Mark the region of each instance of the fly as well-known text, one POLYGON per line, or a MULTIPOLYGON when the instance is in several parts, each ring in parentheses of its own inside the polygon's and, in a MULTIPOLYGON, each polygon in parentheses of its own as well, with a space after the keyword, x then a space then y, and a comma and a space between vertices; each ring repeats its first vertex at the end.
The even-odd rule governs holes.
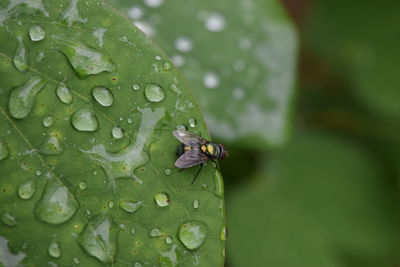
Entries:
POLYGON ((178 168, 183 169, 192 167, 200 164, 201 166, 191 184, 194 183, 202 168, 204 163, 210 160, 211 161, 215 162, 215 160, 224 159, 228 154, 223 145, 214 143, 207 140, 199 136, 187 131, 181 130, 174 130, 173 134, 182 144, 179 146, 178 153, 179 158, 176 160, 175 165, 178 168))

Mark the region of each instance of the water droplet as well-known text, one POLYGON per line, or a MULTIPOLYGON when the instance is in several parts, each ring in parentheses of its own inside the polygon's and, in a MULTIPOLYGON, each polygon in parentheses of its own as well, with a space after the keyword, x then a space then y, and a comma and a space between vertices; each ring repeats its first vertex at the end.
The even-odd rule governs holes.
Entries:
POLYGON ((155 8, 159 7, 163 4, 164 0, 145 0, 144 2, 146 6, 147 6, 151 8, 155 8))
POLYGON ((58 243, 54 239, 50 244, 48 248, 48 251, 49 255, 55 258, 57 258, 61 257, 62 254, 61 249, 58 243))
POLYGON ((0 220, 6 225, 10 227, 15 226, 17 224, 16 221, 15 216, 14 216, 7 212, 5 212, 1 214, 0 220))
POLYGON ((74 257, 73 259, 73 263, 78 264, 80 263, 80 260, 78 258, 74 257))
POLYGON ((193 128, 196 127, 197 121, 196 123, 196 119, 192 118, 189 118, 188 121, 189 126, 193 128))
POLYGON ((48 127, 52 126, 52 125, 54 121, 52 117, 50 116, 46 116, 48 117, 43 118, 42 123, 44 127, 48 127))
POLYGON ((98 218, 91 222, 87 224, 84 230, 78 238, 79 243, 88 254, 98 259, 104 264, 113 263, 116 252, 116 248, 117 228, 111 221, 107 216, 103 218, 98 218))
POLYGON ((159 207, 165 207, 169 205, 171 201, 169 195, 167 193, 163 192, 158 192, 154 197, 155 201, 159 207))
POLYGON ((104 46, 103 45, 104 37, 105 32, 108 30, 104 28, 97 28, 92 34, 96 39, 99 46, 100 47, 104 46))
POLYGON ((87 19, 88 18, 84 18, 80 17, 78 7, 78 0, 71 0, 70 3, 70 4, 63 14, 62 15, 62 20, 66 21, 68 25, 68 27, 70 27, 75 23, 86 23, 87 19))
POLYGON ((39 170, 36 170, 35 174, 37 175, 35 176, 41 176, 42 174, 43 173, 39 170))
POLYGON ((174 84, 176 83, 172 84, 169 86, 169 90, 170 90, 175 93, 179 95, 181 94, 181 92, 176 84, 174 84))
POLYGON ((196 209, 199 207, 199 202, 197 199, 193 201, 193 208, 196 209))
POLYGON ((87 188, 87 184, 84 182, 80 182, 78 185, 80 189, 81 190, 85 190, 87 188))
POLYGON ((145 206, 144 205, 143 201, 131 202, 123 200, 122 199, 119 203, 119 207, 124 210, 128 212, 129 213, 133 213, 135 212, 143 206, 145 206))
POLYGON ((69 192, 66 186, 57 178, 53 177, 47 184, 45 188, 42 196, 40 200, 36 203, 35 208, 35 213, 38 219, 44 222, 51 224, 60 224, 65 222, 69 220, 74 215, 78 208, 78 204, 75 199, 73 195, 69 192))
POLYGON ((56 133, 52 133, 47 137, 45 139, 41 145, 39 151, 44 154, 49 155, 59 155, 63 153, 64 151, 64 146, 56 133))
POLYGON ((145 90, 145 95, 148 100, 152 102, 158 102, 162 101, 165 97, 165 95, 164 91, 161 86, 153 83, 149 83, 151 84, 146 85, 145 90))
POLYGON ((177 249, 177 245, 172 245, 169 251, 161 252, 160 251, 159 264, 158 266, 168 266, 173 267, 180 266, 181 260, 181 256, 178 252, 177 249))
POLYGON ((219 197, 223 197, 224 193, 224 185, 222 176, 219 171, 216 171, 214 175, 214 190, 215 194, 219 197))
POLYGON ((133 20, 137 20, 143 17, 143 13, 144 13, 141 7, 135 6, 131 7, 128 11, 128 17, 133 20))
POLYGON ((38 62, 41 62, 43 59, 45 55, 45 53, 43 52, 39 52, 35 60, 38 62))
POLYGON ((87 216, 91 216, 92 213, 90 209, 87 209, 85 212, 87 216))
POLYGON ((164 170, 165 175, 169 176, 171 173, 172 172, 170 168, 169 170, 168 168, 164 170))
POLYGON ((115 207, 114 206, 114 202, 113 201, 109 201, 108 203, 108 207, 111 208, 115 207))
POLYGON ((39 25, 35 25, 30 27, 29 32, 30 39, 33 41, 39 41, 44 39, 46 34, 45 30, 40 26, 39 25))
POLYGON ((107 88, 98 86, 100 87, 96 87, 92 90, 92 94, 93 96, 100 105, 105 106, 111 106, 113 103, 113 96, 112 94, 107 88))
POLYGON ((0 139, 0 160, 2 160, 8 157, 9 153, 9 149, 6 143, 3 139, 0 139))
POLYGON ((13 62, 15 66, 19 71, 24 72, 28 69, 28 52, 26 47, 21 37, 19 37, 17 38, 18 42, 17 47, 13 58, 13 62))
POLYGON ((103 72, 113 72, 117 69, 109 57, 101 53, 78 42, 64 39, 60 38, 56 38, 60 41, 60 49, 65 55, 68 59, 75 72, 79 78, 83 78, 86 76, 103 72))
POLYGON ((128 124, 132 124, 133 120, 130 118, 127 119, 128 124))
POLYGON ((113 127, 112 131, 112 135, 114 138, 119 139, 123 137, 124 135, 123 131, 120 127, 116 126, 114 127, 113 127))
POLYGON ((136 228, 133 226, 132 225, 131 231, 130 231, 132 235, 135 235, 136 231, 136 228))
POLYGON ((204 22, 204 25, 207 30, 211 32, 219 32, 225 29, 226 24, 225 19, 223 15, 219 13, 212 13, 208 15, 204 22))
POLYGON ((61 84, 57 87, 56 92, 56 93, 61 102, 65 104, 71 104, 73 99, 73 96, 69 88, 68 88, 63 84, 61 84))
POLYGON ((134 262, 133 265, 133 267, 143 267, 143 265, 139 262, 134 262))
POLYGON ((80 131, 96 131, 98 128, 98 122, 97 118, 92 109, 88 107, 85 107, 72 114, 71 119, 72 124, 74 128, 80 131))
POLYGON ((203 82, 204 86, 208 88, 213 89, 218 87, 220 83, 220 80, 216 73, 212 72, 209 72, 205 74, 203 78, 203 82))
POLYGON ((163 69, 164 71, 168 71, 168 70, 172 69, 172 64, 169 62, 164 62, 163 65, 163 69))
POLYGON ((194 221, 190 221, 192 222, 187 222, 181 225, 179 229, 179 233, 178 236, 180 240, 187 249, 192 250, 196 249, 201 246, 201 245, 204 241, 206 236, 206 230, 205 226, 201 223, 194 221))
POLYGON ((223 242, 224 241, 227 239, 227 229, 224 225, 221 229, 220 234, 220 238, 223 242))
POLYGON ((178 125, 177 124, 176 129, 182 131, 186 131, 187 130, 186 126, 181 124, 182 125, 178 125))
POLYGON ((188 38, 186 37, 179 37, 175 40, 174 44, 176 49, 181 52, 183 53, 187 53, 191 51, 193 49, 193 45, 192 41, 188 38))
POLYGON ((173 240, 174 239, 170 236, 166 236, 165 239, 166 244, 172 244, 173 240))
POLYGON ((163 235, 163 233, 160 229, 156 228, 154 228, 150 230, 149 235, 152 237, 158 237, 163 235))
POLYGON ((9 108, 11 116, 17 119, 22 119, 29 115, 33 107, 36 96, 39 91, 45 86, 46 82, 40 78, 34 77, 28 80, 24 85, 17 87, 13 89, 10 95, 9 102, 9 108))
POLYGON ((138 84, 133 84, 132 88, 135 90, 139 90, 140 89, 140 85, 138 84))
POLYGON ((31 180, 28 180, 19 185, 18 190, 18 196, 22 199, 27 200, 31 198, 35 192, 36 189, 35 182, 33 179, 29 179, 31 180))

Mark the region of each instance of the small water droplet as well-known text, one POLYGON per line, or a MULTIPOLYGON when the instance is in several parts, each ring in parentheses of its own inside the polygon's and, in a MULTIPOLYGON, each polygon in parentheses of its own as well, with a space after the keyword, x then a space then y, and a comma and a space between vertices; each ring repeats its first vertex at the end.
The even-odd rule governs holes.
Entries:
POLYGON ((30 27, 29 32, 30 39, 33 41, 39 41, 44 39, 46 34, 45 30, 39 25, 35 25, 30 27))
POLYGON ((216 171, 214 175, 214 190, 215 194, 219 197, 223 197, 224 193, 224 185, 222 176, 219 171, 216 171))
POLYGON ((166 236, 165 239, 166 244, 172 244, 173 240, 174 239, 170 236, 166 236))
POLYGON ((163 69, 164 71, 168 71, 168 70, 172 69, 172 64, 171 63, 167 61, 168 62, 164 62, 163 65, 163 69))
POLYGON ((39 91, 45 86, 46 82, 41 79, 36 77, 32 77, 23 85, 13 89, 10 95, 9 102, 9 108, 11 116, 17 119, 22 119, 29 115, 33 107, 36 96, 39 91))
POLYGON ((100 105, 105 106, 107 107, 112 105, 113 103, 113 96, 112 94, 107 88, 98 86, 98 87, 93 88, 92 93, 93 96, 100 105))
POLYGON ((196 127, 197 121, 196 123, 196 119, 192 118, 189 118, 188 121, 189 126, 193 128, 196 127))
POLYGON ((50 116, 48 116, 44 118, 43 119, 42 123, 44 127, 48 127, 52 126, 52 125, 54 121, 52 117, 50 116))
POLYGON ((154 102, 158 102, 162 101, 165 97, 165 93, 161 86, 153 83, 149 83, 151 84, 146 85, 145 90, 145 96, 149 101, 154 102))
POLYGON ((158 192, 154 197, 155 201, 159 207, 165 207, 169 205, 171 201, 169 195, 167 193, 163 192, 158 192))
POLYGON ((80 182, 78 185, 80 189, 81 190, 85 190, 87 188, 87 184, 84 182, 80 182))
POLYGON ((61 257, 62 254, 61 249, 58 243, 54 239, 50 244, 48 248, 48 251, 49 255, 55 258, 57 258, 61 257))
POLYGON ((206 228, 202 223, 194 221, 190 221, 192 222, 188 222, 184 223, 180 226, 178 236, 180 240, 187 249, 192 250, 196 249, 201 246, 201 245, 204 241, 206 236, 206 228))
POLYGON ((182 131, 186 131, 187 130, 186 126, 181 124, 182 125, 178 125, 177 124, 176 129, 182 131))
POLYGON ((75 264, 79 264, 80 262, 80 260, 79 259, 75 257, 74 259, 73 257, 73 263, 75 264))
POLYGON ((197 199, 193 201, 193 208, 196 209, 199 207, 199 202, 197 199))
POLYGON ((2 160, 8 157, 9 153, 9 149, 6 143, 3 139, 0 139, 0 160, 2 160))
POLYGON ((133 265, 133 267, 143 267, 143 265, 139 262, 134 262, 133 265))
POLYGON ((150 230, 149 235, 152 237, 158 237, 163 235, 163 233, 160 229, 156 228, 154 228, 150 230))
POLYGON ((45 53, 43 52, 39 52, 35 60, 38 62, 41 62, 43 59, 45 55, 45 53))
POLYGON ((119 139, 123 137, 124 135, 123 131, 120 127, 116 126, 114 127, 113 127, 112 131, 112 135, 114 138, 119 139))
POLYGON ((207 30, 211 32, 219 32, 224 30, 226 25, 225 19, 223 15, 219 13, 212 13, 208 15, 204 22, 204 25, 207 30))
POLYGON ((12 227, 16 225, 16 220, 15 216, 14 216, 7 212, 5 212, 1 214, 0 220, 6 225, 10 227, 12 227))
POLYGON ((18 190, 18 196, 22 199, 27 200, 31 198, 35 192, 36 189, 35 182, 33 179, 29 179, 31 180, 28 180, 19 185, 18 190))
POLYGON ((141 7, 137 6, 135 6, 131 7, 128 11, 128 17, 133 20, 137 20, 143 17, 144 12, 143 11, 141 7))
POLYGON ((193 48, 193 44, 191 40, 189 38, 185 37, 179 37, 175 40, 174 45, 175 43, 175 48, 179 51, 183 53, 187 53, 191 51, 193 48))
POLYGON ((203 78, 203 82, 204 86, 208 88, 213 89, 218 87, 220 83, 220 80, 217 74, 213 72, 209 72, 205 74, 203 78))
POLYGON ((164 0, 145 0, 144 2, 146 6, 147 6, 151 8, 155 8, 159 7, 163 4, 164 0))
POLYGON ((24 72, 28 69, 28 51, 21 37, 19 37, 17 38, 18 42, 17 47, 13 58, 13 62, 15 66, 19 71, 24 72))
POLYGON ((88 107, 85 107, 81 109, 72 114, 71 119, 72 124, 74 128, 80 131, 96 131, 98 128, 98 122, 97 118, 92 109, 88 107))
POLYGON ((52 133, 48 136, 47 136, 40 146, 40 150, 39 148, 40 153, 42 153, 46 155, 59 155, 63 153, 64 151, 64 146, 56 133, 52 133))
POLYGON ((132 124, 133 120, 130 118, 127 119, 128 124, 132 124))
POLYGON ((68 88, 63 84, 61 84, 57 87, 56 92, 56 93, 61 102, 65 104, 71 104, 73 99, 73 97, 72 93, 69 88, 68 88))
POLYGON ((39 170, 36 170, 35 174, 37 175, 35 176, 41 176, 42 174, 43 173, 39 170))
POLYGON ((132 87, 134 90, 139 90, 140 89, 140 85, 138 84, 133 84, 132 87))
POLYGON ((60 224, 65 222, 69 220, 74 215, 78 208, 78 204, 75 199, 73 195, 69 192, 66 186, 57 178, 53 177, 47 184, 45 188, 42 196, 40 200, 36 203, 35 208, 35 213, 38 219, 44 222, 51 224, 60 224))
POLYGON ((87 209, 85 212, 87 216, 91 216, 92 213, 90 209, 87 209))
POLYGON ((136 228, 133 226, 132 225, 131 231, 130 231, 132 235, 135 235, 136 231, 136 228))
POLYGON ((109 201, 108 203, 108 207, 111 208, 115 207, 114 206, 114 202, 113 201, 109 201))
POLYGON ((103 218, 97 218, 93 221, 87 224, 84 230, 78 238, 79 243, 88 254, 96 258, 105 264, 113 263, 116 252, 117 248, 116 249, 117 228, 111 221, 107 216, 103 218))
POLYGON ((165 175, 169 176, 171 173, 172 172, 170 168, 169 170, 168 168, 164 170, 165 175))
POLYGON ((208 185, 207 184, 203 184, 201 185, 202 189, 206 190, 208 187, 208 185))
POLYGON ((224 225, 221 229, 220 234, 220 238, 223 242, 224 241, 227 239, 227 229, 224 225))
POLYGON ((175 93, 179 95, 181 94, 181 92, 178 87, 174 82, 173 85, 172 83, 169 87, 169 91, 170 90, 175 93))
POLYGON ((144 206, 143 201, 131 202, 123 200, 122 199, 119 203, 119 207, 124 210, 128 212, 129 213, 133 213, 135 212, 143 206, 144 206))

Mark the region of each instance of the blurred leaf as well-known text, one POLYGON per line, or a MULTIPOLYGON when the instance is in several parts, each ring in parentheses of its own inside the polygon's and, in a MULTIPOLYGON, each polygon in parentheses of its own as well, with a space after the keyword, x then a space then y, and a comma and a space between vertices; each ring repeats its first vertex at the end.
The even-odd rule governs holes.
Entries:
POLYGON ((214 179, 215 169, 210 164, 204 168, 195 185, 189 185, 198 168, 180 172, 173 167, 179 142, 171 135, 176 126, 192 119, 198 122, 192 130, 208 137, 204 122, 185 85, 181 76, 175 68, 162 68, 170 63, 163 52, 125 18, 100 1, 44 1, 1 1, 0 11, 0 136, 0 266, 54 266, 97 266, 101 265, 130 266, 135 262, 153 266, 177 266, 184 262, 184 266, 223 266, 224 241, 219 238, 224 222, 221 175, 214 179), (200 224, 202 232, 190 231, 200 224), (168 89, 172 85, 179 90, 179 94, 168 89))
POLYGON ((135 24, 161 45, 176 65, 181 68, 199 101, 212 134, 226 142, 236 142, 243 146, 248 145, 254 147, 278 145, 286 141, 290 124, 290 106, 293 97, 297 42, 295 30, 278 1, 274 0, 262 1, 223 0, 216 1, 206 0, 144 1, 145 5, 140 1, 108 0, 117 7, 125 11, 135 24))
POLYGON ((385 175, 372 158, 357 146, 343 140, 319 134, 308 133, 300 136, 273 157, 270 162, 265 162, 264 168, 251 185, 239 188, 228 196, 228 227, 230 235, 228 239, 228 259, 232 266, 278 266, 282 267, 301 266, 313 267, 330 266, 395 266, 395 262, 399 263, 398 249, 400 244, 399 231, 398 201, 396 197, 397 188, 385 179, 385 175))
POLYGON ((400 53, 398 48, 400 44, 400 30, 398 26, 400 5, 399 1, 367 1, 362 3, 355 1, 343 1, 330 0, 326 1, 313 1, 314 6, 307 25, 305 38, 308 49, 318 54, 330 63, 337 72, 344 74, 354 87, 354 93, 359 102, 375 113, 400 117, 400 77, 397 72, 400 59, 400 53))

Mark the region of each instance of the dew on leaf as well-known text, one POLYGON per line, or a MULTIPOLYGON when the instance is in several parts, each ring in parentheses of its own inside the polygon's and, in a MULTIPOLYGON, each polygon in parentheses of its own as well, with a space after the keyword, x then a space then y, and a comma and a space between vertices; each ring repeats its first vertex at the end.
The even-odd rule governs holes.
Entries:
POLYGON ((46 34, 45 30, 39 25, 34 25, 30 27, 29 32, 30 39, 33 41, 40 41, 44 39, 46 34))
POLYGON ((224 193, 224 185, 222 176, 220 172, 218 171, 216 171, 214 175, 214 190, 215 194, 219 197, 223 197, 224 193))
POLYGON ((9 153, 9 149, 6 143, 3 139, 0 139, 0 160, 2 160, 8 157, 9 153))
POLYGON ((169 62, 167 61, 163 63, 163 70, 166 71, 173 69, 172 68, 172 64, 169 62))
POLYGON ((207 88, 213 89, 218 87, 220 83, 220 80, 217 74, 213 72, 207 72, 203 77, 203 85, 207 88))
POLYGON ((166 236, 165 239, 166 244, 172 244, 173 240, 174 239, 170 236, 166 236))
POLYGON ((39 52, 35 60, 38 62, 41 62, 43 59, 45 55, 45 53, 43 52, 39 52))
POLYGON ((177 124, 176 129, 182 131, 186 131, 187 129, 185 125, 181 124, 179 125, 178 126, 177 124))
POLYGON ((54 121, 52 117, 50 116, 45 116, 47 117, 43 118, 42 122, 43 126, 47 128, 48 127, 52 126, 54 121))
POLYGON ((116 238, 117 240, 117 227, 111 222, 110 218, 106 217, 101 217, 95 219, 87 224, 84 230, 78 238, 78 242, 87 253, 101 261, 104 264, 109 264, 113 262, 117 249, 116 238))
POLYGON ((196 209, 199 207, 199 202, 197 199, 193 201, 193 208, 196 209))
POLYGON ((74 128, 79 131, 86 131, 90 132, 95 131, 98 129, 98 121, 96 116, 92 109, 89 107, 85 107, 81 109, 72 114, 71 118, 71 122, 74 128))
POLYGON ((65 104, 71 104, 73 99, 73 97, 72 93, 69 88, 68 88, 63 84, 61 84, 57 87, 56 92, 56 93, 61 102, 65 104))
POLYGON ((35 77, 31 77, 26 83, 21 86, 17 87, 13 89, 10 95, 9 102, 9 109, 11 116, 17 119, 22 119, 29 115, 33 107, 37 93, 45 86, 46 82, 42 79, 35 77))
POLYGON ((145 96, 149 101, 154 102, 159 102, 165 99, 165 93, 161 86, 153 83, 149 83, 151 84, 147 84, 145 88, 145 96))
POLYGON ((164 170, 165 175, 169 176, 171 173, 172 172, 171 169, 168 168, 164 170))
POLYGON ((80 262, 79 258, 74 257, 73 260, 74 265, 75 264, 79 264, 80 262))
POLYGON ((104 28, 97 28, 92 34, 96 39, 97 42, 99 46, 100 47, 104 46, 103 45, 104 40, 103 40, 105 32, 108 30, 104 28))
POLYGON ((70 27, 75 23, 86 23, 87 19, 88 18, 82 18, 79 14, 78 5, 78 1, 80 0, 70 0, 70 4, 68 8, 66 9, 62 15, 61 19, 67 21, 68 27, 70 27))
POLYGON ((201 246, 201 245, 204 241, 206 236, 206 229, 204 225, 202 223, 194 221, 190 221, 192 222, 188 222, 184 223, 180 226, 178 236, 180 240, 187 249, 192 250, 196 249, 201 246))
POLYGON ((163 233, 160 229, 156 228, 154 228, 150 230, 149 235, 152 237, 159 237, 163 235, 163 233))
POLYGON ((138 84, 133 84, 132 87, 134 90, 139 90, 140 89, 140 85, 138 84))
POLYGON ((114 206, 114 202, 113 201, 109 201, 108 203, 108 207, 111 208, 115 207, 114 206))
POLYGON ((183 53, 187 53, 191 51, 193 48, 193 44, 191 40, 189 38, 185 37, 182 36, 177 38, 174 43, 176 49, 181 52, 183 53))
POLYGON ((42 153, 46 155, 59 155, 63 153, 64 151, 64 146, 57 134, 53 133, 50 133, 49 136, 46 137, 40 146, 40 150, 39 148, 40 153, 42 153))
POLYGON ((227 238, 227 230, 225 226, 224 225, 221 229, 220 233, 220 237, 221 241, 225 241, 227 238))
POLYGON ((48 181, 41 198, 35 205, 35 214, 38 219, 44 222, 51 224, 60 224, 65 222, 72 218, 78 208, 78 204, 75 199, 73 195, 69 192, 66 186, 57 178, 53 177, 52 179, 48 181))
POLYGON ((107 88, 98 86, 98 87, 93 88, 92 93, 92 94, 95 99, 100 105, 105 106, 107 107, 112 105, 114 99, 112 94, 107 88))
POLYGON ((84 182, 80 182, 78 185, 80 189, 81 190, 85 190, 87 188, 87 184, 84 182))
POLYGON ((136 228, 133 226, 132 225, 131 231, 130 231, 132 235, 135 235, 136 231, 136 228))
POLYGON ((14 65, 19 71, 24 72, 28 69, 28 52, 27 48, 24 43, 21 37, 19 37, 17 38, 18 42, 17 47, 14 55, 13 60, 14 65))
POLYGON ((48 250, 48 254, 52 257, 56 258, 60 258, 62 254, 61 249, 57 241, 55 240, 53 240, 49 245, 48 250))
POLYGON ((31 198, 35 192, 36 188, 34 179, 30 179, 26 181, 19 185, 18 190, 18 196, 22 199, 27 200, 31 198))
POLYGON ((196 127, 197 121, 196 123, 196 119, 192 118, 189 118, 188 121, 189 126, 193 128, 196 127))
POLYGON ((172 267, 179 266, 180 258, 180 256, 177 252, 177 245, 172 245, 169 251, 161 252, 160 251, 159 264, 161 266, 170 266, 172 267))
POLYGON ((139 209, 144 206, 144 205, 143 201, 132 202, 130 201, 121 200, 119 203, 119 207, 129 213, 133 213, 137 211, 139 209))
POLYGON ((35 174, 37 175, 35 176, 41 176, 42 174, 43 173, 39 170, 36 170, 35 174))
POLYGON ((143 265, 139 262, 134 262, 133 265, 133 267, 143 267, 143 265))
POLYGON ((120 127, 116 126, 114 127, 113 127, 112 131, 112 135, 114 138, 119 139, 123 137, 124 135, 123 131, 120 127))
POLYGON ((169 205, 171 201, 170 198, 170 197, 167 193, 163 192, 158 192, 154 197, 155 201, 159 207, 165 207, 169 205))
POLYGON ((12 227, 16 225, 17 224, 15 216, 11 215, 9 212, 5 212, 1 214, 0 217, 1 222, 7 226, 12 227))

